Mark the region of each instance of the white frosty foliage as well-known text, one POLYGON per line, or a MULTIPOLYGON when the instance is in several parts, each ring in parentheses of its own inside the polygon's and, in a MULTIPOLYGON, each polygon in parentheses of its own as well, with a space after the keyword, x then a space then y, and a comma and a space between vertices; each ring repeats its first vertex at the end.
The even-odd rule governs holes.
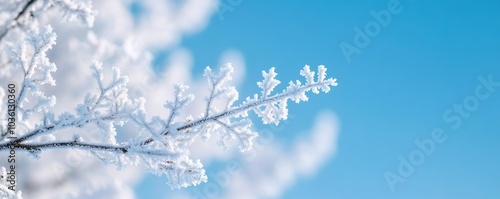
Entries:
POLYGON ((55 104, 55 96, 46 96, 44 92, 38 86, 48 84, 55 87, 55 81, 52 77, 51 73, 55 72, 57 68, 55 64, 50 62, 45 53, 55 44, 56 34, 52 32, 52 28, 48 26, 39 31, 40 30, 34 30, 29 32, 24 40, 18 43, 7 43, 10 50, 11 63, 13 67, 21 69, 25 78, 21 84, 21 89, 16 102, 23 117, 26 119, 34 112, 48 112, 47 108, 55 104), (31 102, 31 107, 24 104, 29 102, 31 102))
MULTIPOLYGON (((249 110, 254 110, 257 115, 263 118, 263 122, 279 124, 280 120, 286 119, 288 114, 287 104, 288 98, 296 101, 307 100, 306 93, 312 89, 316 94, 318 88, 328 93, 329 86, 336 86, 335 79, 325 79, 325 68, 320 65, 318 81, 314 80, 314 74, 307 65, 300 73, 306 77, 306 84, 301 85, 300 81, 293 83, 280 93, 270 95, 279 82, 275 78, 277 74, 273 68, 268 72, 263 72, 264 80, 258 84, 262 91, 262 97, 255 94, 253 98, 247 98, 241 105, 234 105, 239 95, 233 86, 225 85, 230 81, 234 68, 229 64, 220 68, 218 73, 214 73, 208 66, 204 71, 210 87, 210 94, 206 98, 206 109, 196 118, 179 118, 180 113, 195 97, 185 93, 189 87, 181 84, 175 86, 174 100, 166 102, 164 106, 170 112, 165 119, 157 115, 148 121, 144 107, 145 100, 141 98, 134 100, 129 99, 126 86, 128 78, 121 75, 119 68, 113 68, 113 76, 107 84, 102 71, 101 63, 95 61, 91 68, 98 88, 96 93, 88 93, 81 104, 75 108, 76 114, 66 112, 57 116, 46 108, 53 105, 54 100, 45 100, 43 93, 39 90, 39 86, 48 83, 53 83, 50 73, 55 70, 55 65, 46 59, 45 52, 56 42, 49 26, 41 32, 36 32, 17 47, 12 47, 12 57, 16 58, 15 66, 24 72, 24 78, 19 99, 23 101, 25 93, 32 90, 39 95, 32 95, 37 103, 36 110, 43 108, 41 122, 28 132, 16 140, 0 144, 0 150, 12 145, 38 156, 42 150, 54 148, 74 148, 86 150, 107 164, 115 164, 120 168, 126 165, 144 164, 152 173, 168 176, 167 184, 172 188, 180 188, 208 181, 200 160, 190 160, 188 147, 198 136, 207 137, 214 133, 220 134, 219 144, 225 148, 229 140, 234 139, 238 140, 241 151, 252 149, 252 141, 259 135, 251 129, 253 123, 247 118, 249 110), (105 135, 103 140, 89 142, 76 135, 70 140, 58 140, 42 143, 31 141, 36 137, 68 128, 76 128, 95 125, 105 135), (140 133, 126 142, 117 143, 115 125, 122 125, 129 121, 133 122, 140 133), (214 105, 219 99, 225 103, 222 109, 214 105), (35 53, 27 53, 26 47, 32 47, 35 53)), ((19 103, 19 109, 30 114, 34 108, 26 108, 25 103, 19 103)))
POLYGON ((8 188, 10 186, 11 186, 9 182, 7 180, 7 173, 5 168, 3 167, 1 167, 0 180, 0 197, 2 197, 2 199, 22 199, 22 192, 20 191, 15 192, 8 188))
POLYGON ((84 25, 91 27, 93 26, 95 16, 97 15, 97 11, 93 10, 90 1, 74 0, 9 0, 1 2, 0 6, 0 41, 9 34, 11 34, 11 38, 15 38, 15 35, 20 35, 26 33, 32 27, 36 27, 44 16, 45 17, 48 12, 54 8, 62 13, 64 21, 77 21, 84 25))
MULTIPOLYGON (((0 106, 0 129, 2 133, 0 140, 0 150, 6 150, 12 147, 36 157, 43 155, 43 151, 51 149, 76 149, 84 151, 105 163, 115 165, 119 168, 130 165, 145 167, 148 172, 158 175, 165 175, 169 186, 174 189, 197 185, 208 180, 201 161, 191 159, 189 149, 195 140, 200 139, 204 140, 213 135, 220 136, 218 144, 225 148, 231 140, 237 140, 241 151, 252 150, 253 140, 259 135, 252 129, 253 123, 248 117, 248 112, 252 110, 267 124, 273 123, 277 125, 288 117, 287 101, 291 100, 297 102, 308 100, 307 93, 329 92, 331 86, 337 86, 336 79, 326 78, 326 68, 320 65, 316 75, 307 65, 299 73, 306 78, 304 84, 297 80, 280 92, 274 91, 281 82, 276 79, 277 75, 275 68, 262 72, 263 80, 257 84, 262 91, 238 103, 239 93, 230 83, 235 69, 229 64, 219 68, 216 73, 208 66, 204 72, 209 88, 208 95, 199 99, 205 99, 204 109, 193 116, 185 117, 186 111, 196 96, 188 93, 188 86, 183 84, 175 85, 173 99, 166 100, 163 114, 151 117, 145 110, 145 98, 130 98, 128 86, 129 77, 122 75, 120 67, 112 67, 112 76, 107 77, 102 63, 95 61, 89 65, 92 73, 89 79, 97 85, 81 99, 81 103, 63 112, 53 111, 57 97, 48 94, 48 87, 56 86, 56 81, 52 76, 58 67, 48 59, 47 53, 56 44, 56 35, 50 25, 40 26, 39 21, 52 7, 62 12, 64 21, 79 21, 85 25, 92 26, 96 12, 92 10, 90 2, 74 0, 32 0, 24 1, 8 0, 0 9, 0 58, 1 64, 9 66, 0 70, 0 77, 18 74, 22 81, 18 86, 16 104, 19 112, 17 120, 18 126, 27 126, 27 131, 19 131, 16 140, 5 140, 6 123, 5 110, 0 106), (64 136, 70 130, 83 128, 102 133, 101 138, 90 139, 82 134, 73 133, 64 136), (118 126, 134 129, 135 134, 127 137, 118 135, 118 126)), ((89 34, 90 46, 97 47, 106 42, 101 40, 93 34, 89 34)), ((0 183, 0 191, 4 197, 16 198, 18 193, 11 193, 4 190, 0 183)), ((0 88, 0 97, 4 97, 5 91, 0 88)))
POLYGON ((264 71, 262 71, 262 76, 263 74, 264 79, 262 82, 258 82, 257 84, 262 90, 262 96, 263 98, 267 98, 269 94, 273 91, 275 87, 281 83, 279 80, 275 79, 275 78, 277 75, 276 71, 275 73, 275 69, 274 67, 270 69, 268 73, 267 73, 264 71))
POLYGON ((47 0, 44 2, 48 5, 53 5, 57 7, 62 11, 63 15, 63 20, 68 21, 77 21, 84 25, 91 27, 93 26, 95 16, 98 12, 92 9, 91 1, 73 0, 47 0))

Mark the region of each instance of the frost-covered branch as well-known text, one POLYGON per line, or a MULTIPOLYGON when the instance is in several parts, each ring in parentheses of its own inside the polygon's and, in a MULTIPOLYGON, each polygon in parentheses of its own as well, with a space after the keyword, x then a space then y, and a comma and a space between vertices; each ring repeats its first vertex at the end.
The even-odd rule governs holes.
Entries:
MULTIPOLYGON (((190 94, 185 94, 188 86, 180 85, 175 86, 175 96, 173 101, 167 101, 165 106, 170 112, 165 119, 159 116, 154 116, 149 122, 146 118, 143 99, 131 100, 127 97, 127 78, 121 76, 119 70, 115 69, 114 75, 110 84, 105 84, 100 64, 96 63, 92 66, 93 74, 99 90, 96 94, 88 94, 83 103, 76 108, 77 114, 64 113, 56 119, 53 113, 49 112, 45 113, 43 119, 34 129, 15 140, 0 144, 0 150, 4 150, 10 147, 28 151, 37 156, 44 150, 48 149, 69 148, 85 150, 95 153, 105 162, 120 165, 135 162, 142 160, 153 173, 164 174, 172 178, 184 180, 169 181, 169 185, 173 188, 178 188, 197 184, 207 180, 200 162, 190 160, 187 148, 198 136, 207 137, 214 133, 220 135, 220 145, 225 147, 229 140, 235 139, 239 142, 241 151, 252 149, 252 140, 258 136, 256 132, 252 131, 252 122, 247 118, 248 112, 252 110, 262 119, 265 124, 270 123, 278 124, 281 120, 286 119, 288 114, 287 101, 292 100, 298 102, 308 100, 306 94, 309 90, 317 94, 321 90, 326 93, 330 90, 330 86, 337 86, 335 79, 325 79, 326 68, 320 65, 318 69, 318 77, 314 79, 314 72, 310 71, 309 66, 305 66, 301 73, 307 80, 303 85, 300 81, 292 82, 282 92, 270 95, 279 83, 275 78, 277 74, 273 68, 268 72, 263 72, 264 80, 258 83, 262 90, 262 95, 255 94, 252 98, 248 97, 239 105, 234 105, 238 95, 235 88, 226 84, 231 78, 233 67, 229 64, 220 69, 219 73, 213 73, 211 69, 207 67, 205 74, 211 87, 210 95, 206 99, 207 103, 204 112, 197 118, 180 118, 180 113, 195 97, 190 94), (69 141, 54 141, 46 143, 39 143, 31 141, 38 136, 73 127, 92 126, 98 127, 105 135, 106 139, 96 143, 85 142, 79 137, 69 141), (141 133, 127 142, 117 143, 115 139, 116 135, 115 125, 121 125, 128 121, 133 122, 140 131, 148 134, 141 133), (223 100, 225 105, 221 111, 214 104, 219 100, 223 100), (145 138, 144 135, 153 135, 145 138)), ((25 75, 25 81, 30 81, 29 77, 25 75)))
MULTIPOLYGON (((308 100, 306 93, 311 90, 318 95, 320 89, 325 93, 329 92, 331 86, 337 86, 336 79, 325 79, 326 72, 326 68, 321 65, 318 70, 318 81, 314 82, 314 72, 310 71, 309 66, 305 66, 301 73, 306 78, 306 84, 302 85, 297 79, 296 83, 290 82, 290 85, 282 92, 269 97, 269 95, 272 91, 279 83, 275 78, 277 74, 273 68, 267 73, 263 71, 264 78, 263 82, 278 82, 266 85, 260 81, 258 84, 263 90, 260 97, 256 94, 251 98, 247 97, 241 105, 232 107, 231 105, 235 100, 231 99, 227 109, 218 112, 215 108, 211 108, 211 105, 216 98, 224 92, 213 90, 224 90, 227 96, 237 96, 237 92, 230 87, 224 88, 221 85, 211 89, 210 95, 207 99, 207 102, 205 114, 200 118, 191 122, 187 122, 173 130, 177 131, 181 131, 201 126, 209 132, 215 130, 212 128, 226 127, 226 130, 233 132, 231 128, 227 128, 228 125, 221 124, 220 120, 228 118, 248 117, 248 110, 253 110, 263 120, 264 124, 273 123, 278 125, 280 120, 286 119, 288 114, 287 103, 289 99, 297 103, 308 100), (216 122, 215 127, 211 122, 216 122), (210 115, 207 113, 214 112, 210 115)), ((219 76, 230 78, 232 71, 232 65, 227 65, 221 69, 219 76)), ((207 67, 205 76, 208 76, 209 83, 212 87, 222 80, 214 81, 210 68, 207 67)), ((250 140, 256 137, 255 133, 247 132, 250 140)), ((143 142, 144 145, 151 143, 155 139, 151 138, 143 142)), ((242 146, 242 150, 248 150, 252 145, 242 146)), ((171 132, 167 130, 162 135, 167 135, 171 132)), ((252 144, 247 141, 246 143, 252 144)))
POLYGON ((4 9, 0 8, 0 14, 5 14, 9 16, 4 22, 0 20, 0 24, 3 24, 0 30, 0 42, 11 32, 16 29, 23 29, 22 32, 29 29, 32 26, 36 26, 39 18, 51 9, 56 8, 63 14, 63 20, 68 21, 79 21, 80 23, 90 27, 93 25, 95 15, 97 14, 97 11, 93 10, 90 1, 70 0, 7 0, 1 4, 4 9))
MULTIPOLYGON (((208 96, 203 96, 205 106, 195 115, 191 115, 186 111, 196 96, 188 93, 189 87, 181 83, 175 85, 173 99, 167 99, 164 105, 165 111, 160 115, 152 115, 145 109, 146 99, 140 97, 130 98, 128 88, 129 78, 122 74, 120 67, 112 67, 112 76, 105 76, 103 64, 95 60, 90 66, 92 73, 88 79, 95 84, 95 88, 87 93, 76 106, 61 113, 56 113, 53 109, 56 104, 56 96, 47 93, 47 87, 56 87, 56 81, 53 76, 57 69, 56 64, 51 62, 47 55, 56 43, 56 35, 50 25, 39 26, 36 20, 43 12, 55 7, 61 9, 65 20, 77 20, 89 26, 93 24, 93 17, 96 13, 91 8, 90 3, 73 0, 27 0, 11 20, 5 23, 0 43, 3 49, 9 64, 21 79, 14 80, 20 82, 15 104, 17 110, 16 121, 19 126, 27 126, 26 131, 20 131, 16 138, 6 139, 7 129, 4 109, 0 108, 0 151, 11 149, 27 152, 38 159, 46 150, 62 150, 75 149, 83 151, 107 164, 113 164, 120 168, 129 165, 142 165, 151 173, 167 176, 167 184, 172 188, 179 188, 196 185, 208 181, 201 160, 191 160, 189 148, 196 139, 206 140, 211 136, 219 136, 218 144, 225 149, 231 140, 236 140, 241 151, 251 150, 253 141, 259 134, 253 130, 253 123, 249 118, 250 111, 261 118, 263 123, 277 125, 288 118, 288 101, 298 102, 308 101, 308 93, 328 93, 332 86, 337 86, 336 79, 326 77, 326 67, 321 65, 313 72, 307 64, 300 72, 305 81, 291 81, 282 91, 276 91, 281 82, 276 78, 278 74, 274 68, 262 72, 263 80, 256 84, 262 91, 238 102, 239 94, 237 90, 231 83, 234 70, 231 64, 220 67, 217 72, 208 67, 203 71, 209 87, 208 96), (103 137, 90 139, 82 133, 72 133, 75 128, 102 133, 103 137), (125 125, 135 133, 130 136, 117 136, 120 132, 117 127, 125 125), (9 33, 17 30, 18 36, 9 33), (12 40, 1 40, 6 37, 12 40)), ((9 197, 15 193, 5 192, 0 183, 0 193, 9 197)), ((0 88, 0 97, 4 97, 4 91, 0 88)))
POLYGON ((6 26, 0 35, 0 42, 8 32, 13 29, 17 27, 19 24, 18 20, 27 12, 31 5, 37 1, 38 0, 28 0, 26 3, 22 4, 21 9, 13 18, 12 21, 5 23, 6 26))

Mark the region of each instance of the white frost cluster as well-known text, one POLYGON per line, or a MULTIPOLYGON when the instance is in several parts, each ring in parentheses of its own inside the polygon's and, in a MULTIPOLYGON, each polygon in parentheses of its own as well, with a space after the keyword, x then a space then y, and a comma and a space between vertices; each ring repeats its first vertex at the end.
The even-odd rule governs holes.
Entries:
POLYGON ((44 92, 40 90, 40 86, 47 84, 55 87, 55 80, 53 79, 51 74, 57 70, 56 65, 50 62, 46 55, 47 51, 56 43, 56 34, 52 32, 52 28, 48 26, 40 30, 35 29, 28 32, 25 39, 23 41, 15 43, 7 43, 9 50, 11 63, 12 67, 21 69, 22 73, 26 77, 21 84, 21 89, 16 100, 17 105, 24 119, 28 119, 31 114, 35 112, 40 112, 47 113, 49 107, 55 104, 55 96, 46 96, 44 92), (31 103, 31 105, 27 105, 27 103, 31 103))
POLYGON ((97 15, 97 11, 93 10, 92 6, 90 1, 72 0, 44 0, 45 6, 56 6, 62 11, 63 15, 63 20, 70 22, 74 21, 78 21, 80 24, 85 25, 89 27, 92 27, 94 23, 95 15, 97 15))
MULTIPOLYGON (((312 71, 308 65, 299 74, 305 77, 305 82, 298 81, 292 82, 281 92, 274 92, 281 82, 276 79, 277 75, 275 68, 262 72, 263 80, 257 84, 262 91, 238 103, 239 94, 235 87, 229 84, 235 68, 228 64, 215 71, 208 67, 203 71, 209 86, 209 94, 205 98, 205 108, 196 116, 180 117, 196 96, 188 93, 188 86, 181 84, 175 85, 173 98, 164 104, 165 114, 149 118, 145 106, 146 100, 142 98, 130 98, 127 87, 128 77, 122 75, 119 67, 113 67, 113 76, 105 78, 103 64, 95 60, 90 67, 92 71, 90 79, 95 82, 96 88, 89 92, 74 109, 58 114, 51 108, 56 105, 56 97, 46 93, 47 86, 56 86, 56 80, 51 76, 57 69, 56 65, 49 60, 47 53, 56 43, 56 35, 50 25, 42 26, 38 24, 37 19, 42 17, 46 11, 55 7, 62 11, 64 20, 79 21, 88 26, 92 26, 96 11, 92 10, 90 2, 73 0, 8 0, 0 9, 0 61, 10 68, 0 70, 0 75, 19 74, 22 80, 17 90, 18 125, 30 127, 27 132, 23 132, 14 140, 6 140, 3 135, 6 128, 5 110, 1 108, 0 125, 2 135, 0 139, 0 150, 7 150, 12 146, 19 150, 24 150, 36 157, 40 156, 44 150, 55 149, 77 149, 85 151, 107 164, 113 164, 120 168, 129 165, 142 165, 154 174, 167 176, 167 184, 172 188, 180 188, 197 185, 208 180, 201 162, 190 158, 189 146, 197 139, 206 139, 214 134, 220 137, 219 144, 226 149, 229 140, 237 140, 241 151, 251 150, 253 141, 259 135, 252 130, 253 122, 247 117, 251 111, 261 118, 264 124, 277 124, 288 117, 287 101, 291 100, 297 103, 308 100, 307 93, 311 91, 316 94, 330 91, 331 86, 337 86, 336 79, 326 78, 326 68, 322 65, 318 67, 318 71, 312 71), (73 128, 89 128, 103 133, 102 139, 89 139, 84 136, 76 134, 71 136, 54 136, 59 132, 64 132, 73 128), (137 133, 124 139, 118 135, 117 128, 124 125, 128 128, 135 128, 137 133), (37 139, 45 135, 53 136, 48 140, 37 139)), ((5 191, 0 182, 0 192, 4 197, 15 198, 21 194, 5 191)), ((6 93, 0 87, 0 97, 6 93)))
POLYGON ((7 173, 5 167, 1 167, 0 176, 0 197, 3 199, 22 199, 22 192, 20 191, 15 192, 8 188, 9 185, 10 187, 10 183, 7 180, 7 173))
POLYGON ((337 86, 336 79, 330 78, 326 80, 326 69, 322 64, 318 68, 317 82, 315 79, 315 72, 311 71, 309 66, 307 64, 299 73, 307 79, 304 85, 298 79, 296 82, 290 81, 288 87, 281 93, 269 97, 270 93, 282 82, 274 78, 278 75, 273 67, 268 72, 262 71, 264 79, 262 82, 258 82, 257 84, 262 90, 262 96, 254 95, 253 99, 248 97, 244 103, 250 106, 255 106, 253 109, 258 116, 261 117, 264 124, 275 123, 277 126, 281 120, 286 120, 288 115, 287 102, 290 99, 297 103, 308 100, 306 93, 311 90, 316 94, 319 94, 319 89, 326 93, 330 92, 330 86, 337 86), (254 104, 262 100, 265 103, 254 104))

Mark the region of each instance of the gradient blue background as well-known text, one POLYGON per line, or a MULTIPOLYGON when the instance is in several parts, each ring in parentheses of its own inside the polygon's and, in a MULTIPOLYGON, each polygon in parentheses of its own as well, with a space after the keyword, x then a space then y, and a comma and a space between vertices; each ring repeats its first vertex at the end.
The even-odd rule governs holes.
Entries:
MULTIPOLYGON (((451 130, 451 124, 443 120, 443 113, 473 94, 479 84, 478 77, 492 75, 493 80, 500 81, 500 24, 500 1, 439 1, 401 0, 402 12, 393 16, 389 24, 358 54, 352 55, 352 61, 348 63, 338 45, 342 42, 353 44, 354 27, 364 28, 365 24, 374 20, 369 11, 387 9, 388 0, 362 1, 358 0, 312 1, 287 0, 253 1, 244 1, 232 11, 224 13, 224 21, 215 15, 205 31, 184 38, 183 45, 193 52, 195 63, 194 74, 200 74, 206 65, 216 66, 221 53, 228 49, 240 50, 246 59, 247 70, 245 82, 242 86, 240 97, 259 92, 255 83, 261 79, 260 72, 273 66, 277 68, 279 80, 291 80, 299 78, 298 72, 306 63, 314 67, 320 64, 326 65, 330 76, 336 77, 340 85, 329 94, 312 96, 309 103, 290 105, 290 112, 297 114, 295 121, 288 126, 289 131, 281 133, 277 136, 285 142, 291 142, 296 135, 308 129, 314 121, 314 115, 324 109, 334 110, 340 119, 341 128, 337 154, 313 177, 303 178, 286 192, 282 198, 336 198, 349 199, 382 198, 433 198, 466 199, 470 198, 493 199, 500 198, 500 103, 500 87, 472 113, 457 130, 451 130), (434 128, 442 128, 449 136, 404 183, 397 183, 395 192, 391 191, 384 178, 385 171, 396 172, 399 164, 398 155, 406 157, 417 148, 413 140, 429 138, 434 128)), ((137 188, 137 198, 162 198, 162 194, 169 191, 162 178, 147 177, 137 188)), ((216 164, 208 169, 218 169, 216 164)))

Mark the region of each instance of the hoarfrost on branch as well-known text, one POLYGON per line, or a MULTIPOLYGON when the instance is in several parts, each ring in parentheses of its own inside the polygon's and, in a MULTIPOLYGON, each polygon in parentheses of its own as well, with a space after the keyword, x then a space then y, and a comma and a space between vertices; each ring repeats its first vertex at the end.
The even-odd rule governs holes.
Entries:
MULTIPOLYGON (((11 73, 22 72, 22 80, 18 88, 16 99, 18 114, 16 121, 19 125, 31 126, 29 130, 12 140, 7 139, 7 129, 5 105, 0 106, 1 135, 0 140, 0 150, 9 150, 10 146, 20 151, 25 151, 36 158, 40 157, 45 150, 58 149, 76 149, 83 150, 107 164, 113 164, 119 167, 143 164, 151 173, 167 176, 167 184, 172 188, 181 188, 207 182, 207 177, 201 161, 190 159, 189 146, 197 139, 205 139, 214 133, 220 136, 219 144, 225 148, 230 140, 236 139, 242 152, 252 149, 252 142, 258 135, 252 128, 252 121, 248 118, 249 112, 254 112, 266 124, 278 124, 288 116, 287 104, 289 100, 296 102, 307 101, 309 92, 317 94, 321 92, 328 93, 332 86, 337 86, 336 79, 326 77, 326 67, 321 65, 313 72, 307 64, 299 73, 306 81, 290 81, 288 86, 280 92, 275 91, 280 82, 275 68, 262 72, 263 80, 256 83, 262 92, 246 98, 237 104, 240 95, 234 86, 229 85, 234 69, 229 63, 215 71, 208 66, 203 73, 210 88, 208 96, 195 96, 205 98, 205 109, 197 115, 185 118, 181 117, 183 111, 196 97, 189 93, 188 86, 181 84, 175 85, 173 99, 165 101, 165 114, 149 118, 145 108, 146 99, 142 98, 131 99, 128 94, 127 84, 129 79, 123 75, 118 67, 113 68, 113 76, 104 77, 102 63, 95 61, 90 67, 92 71, 91 77, 98 87, 93 92, 89 92, 74 109, 57 115, 51 109, 57 102, 55 96, 47 95, 44 91, 44 86, 56 86, 56 81, 52 76, 58 67, 47 57, 48 51, 55 45, 57 36, 50 25, 41 25, 40 20, 49 9, 59 10, 64 21, 79 21, 82 25, 92 26, 96 11, 92 10, 90 3, 73 0, 6 0, 0 8, 0 60, 4 68, 0 74, 8 78, 11 73), (76 133, 71 139, 64 139, 52 136, 52 139, 42 141, 39 137, 53 134, 64 129, 78 128, 91 127, 104 135, 102 140, 86 140, 76 133), (119 142, 116 139, 117 133, 116 126, 132 122, 137 129, 135 136, 119 142), (40 119, 35 122, 29 119, 33 116, 40 119), (222 102, 224 106, 215 106, 216 102, 222 102)), ((4 197, 21 198, 20 193, 10 192, 2 180, 0 191, 4 197)), ((0 101, 4 104, 5 89, 0 88, 0 101)))

